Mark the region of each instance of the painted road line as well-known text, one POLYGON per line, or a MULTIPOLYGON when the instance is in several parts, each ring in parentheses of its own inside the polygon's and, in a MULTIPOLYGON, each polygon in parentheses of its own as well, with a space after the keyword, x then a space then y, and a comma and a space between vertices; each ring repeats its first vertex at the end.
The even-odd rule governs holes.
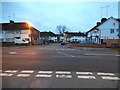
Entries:
POLYGON ((52 71, 40 71, 37 73, 43 73, 50 74, 54 72, 52 71))
POLYGON ((68 54, 60 52, 57 53, 62 54, 68 56, 75 57, 75 56, 68 54))
POLYGON ((0 73, 0 76, 12 76, 13 74, 4 73, 0 73))
POLYGON ((93 75, 93 73, 91 72, 76 72, 76 74, 82 74, 89 75, 93 75))
POLYGON ((15 73, 19 70, 7 70, 4 72, 9 73, 15 73))
POLYGON ((15 52, 10 52, 10 54, 18 54, 15 52))
POLYGON ((116 55, 116 56, 120 56, 120 55, 116 55))
POLYGON ((71 74, 71 72, 67 71, 56 71, 56 74, 71 74))
POLYGON ((95 76, 78 76, 78 78, 87 79, 96 79, 95 76))
POLYGON ((25 70, 21 71, 21 73, 33 73, 35 71, 33 70, 25 70))
POLYGON ((120 80, 120 78, 118 77, 114 77, 106 76, 102 76, 101 75, 102 79, 107 80, 120 80))
POLYGON ((49 78, 53 76, 51 75, 42 74, 38 74, 34 77, 45 77, 49 78))
POLYGON ((105 75, 114 76, 116 74, 112 73, 101 73, 99 72, 96 74, 101 75, 105 75))
POLYGON ((72 78, 72 75, 56 75, 57 78, 72 78))
POLYGON ((29 77, 31 75, 29 74, 18 74, 17 77, 29 77))
POLYGON ((111 56, 116 56, 116 54, 84 54, 87 55, 97 55, 108 56, 108 55, 111 56))

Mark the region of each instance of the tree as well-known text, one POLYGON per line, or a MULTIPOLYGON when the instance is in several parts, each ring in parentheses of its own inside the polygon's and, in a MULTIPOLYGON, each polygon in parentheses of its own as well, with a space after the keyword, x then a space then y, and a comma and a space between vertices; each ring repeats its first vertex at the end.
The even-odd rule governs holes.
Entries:
POLYGON ((57 27, 57 31, 58 31, 60 35, 65 32, 66 32, 67 28, 65 25, 60 25, 58 26, 57 27))

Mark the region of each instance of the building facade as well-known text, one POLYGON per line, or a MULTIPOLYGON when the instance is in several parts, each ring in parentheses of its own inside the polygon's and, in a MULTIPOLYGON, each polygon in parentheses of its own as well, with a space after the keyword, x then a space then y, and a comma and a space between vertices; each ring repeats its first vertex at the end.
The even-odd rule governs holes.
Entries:
POLYGON ((2 28, 0 30, 0 42, 4 43, 3 44, 7 43, 20 44, 37 44, 40 40, 40 31, 39 31, 33 27, 28 24, 29 23, 23 22, 15 22, 11 20, 10 21, 9 23, 1 23, 0 25, 2 28))
POLYGON ((97 24, 97 25, 87 32, 87 36, 86 40, 89 41, 93 41, 97 43, 104 44, 106 44, 108 39, 112 39, 112 40, 116 39, 120 39, 120 19, 116 19, 116 18, 111 17, 107 19, 106 18, 102 18, 100 23, 99 21, 97 24))
POLYGON ((61 41, 75 42, 78 42, 85 41, 86 37, 87 36, 83 33, 79 32, 66 32, 64 33, 63 33, 61 37, 61 41))

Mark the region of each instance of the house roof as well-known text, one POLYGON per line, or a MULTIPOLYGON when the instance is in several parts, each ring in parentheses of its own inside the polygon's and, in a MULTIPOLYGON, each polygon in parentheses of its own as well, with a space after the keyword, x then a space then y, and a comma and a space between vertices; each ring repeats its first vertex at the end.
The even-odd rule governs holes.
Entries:
POLYGON ((97 29, 97 27, 104 23, 104 22, 108 20, 109 19, 103 18, 102 17, 101 22, 97 22, 96 26, 95 26, 85 33, 87 34, 92 31, 96 29, 97 29))
POLYGON ((45 37, 52 36, 52 37, 57 36, 55 33, 51 32, 40 32, 41 37, 45 37))
POLYGON ((65 32, 65 34, 67 34, 69 36, 86 36, 84 33, 78 32, 79 33, 75 32, 65 32))
POLYGON ((115 19, 119 22, 120 22, 120 19, 115 19))
POLYGON ((29 28, 29 24, 25 22, 15 22, 13 21, 9 23, 0 23, 0 26, 3 28, 0 28, 0 30, 20 30, 31 29, 35 29, 38 30, 36 28, 32 27, 29 28))

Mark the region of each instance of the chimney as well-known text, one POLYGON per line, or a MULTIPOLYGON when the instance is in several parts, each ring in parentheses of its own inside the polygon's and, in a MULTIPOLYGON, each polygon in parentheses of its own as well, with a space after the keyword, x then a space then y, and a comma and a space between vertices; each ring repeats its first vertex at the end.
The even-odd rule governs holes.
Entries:
POLYGON ((101 22, 97 22, 97 26, 101 24, 101 22))
POLYGON ((106 21, 108 19, 106 18, 102 18, 101 21, 102 23, 106 21))
POLYGON ((12 20, 10 20, 10 24, 13 24, 15 22, 12 20))

